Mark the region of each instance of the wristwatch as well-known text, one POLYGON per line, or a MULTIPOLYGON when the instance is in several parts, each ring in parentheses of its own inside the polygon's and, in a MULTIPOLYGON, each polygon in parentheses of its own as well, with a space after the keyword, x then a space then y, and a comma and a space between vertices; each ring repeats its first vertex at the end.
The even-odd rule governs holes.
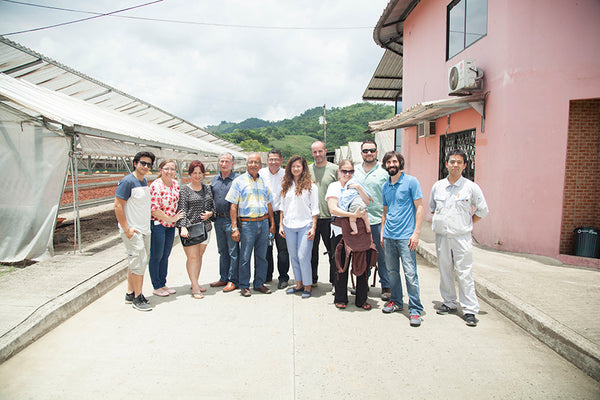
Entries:
POLYGON ((232 232, 234 232, 238 230, 237 226, 236 228, 235 226, 233 229, 232 227, 232 232))

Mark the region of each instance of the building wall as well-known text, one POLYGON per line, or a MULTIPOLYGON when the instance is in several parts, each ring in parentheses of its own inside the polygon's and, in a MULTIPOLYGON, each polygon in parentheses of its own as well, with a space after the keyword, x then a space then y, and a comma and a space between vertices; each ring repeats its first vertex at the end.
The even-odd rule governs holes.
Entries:
MULTIPOLYGON (((449 0, 425 0, 420 2, 404 23, 404 65, 403 102, 405 110, 420 102, 447 98, 447 70, 462 59, 475 59, 484 73, 484 89, 490 92, 486 102, 485 131, 481 132, 481 118, 473 109, 451 115, 449 126, 446 116, 437 120, 438 134, 476 128, 477 134, 476 167, 475 175, 486 196, 490 210, 489 216, 475 226, 474 235, 480 243, 499 249, 555 256, 559 254, 570 100, 600 97, 600 54, 597 43, 600 32, 600 3, 596 0, 582 0, 575 3, 556 0, 541 2, 532 0, 512 1, 488 1, 488 28, 486 36, 448 61, 445 60, 446 10, 449 0)), ((437 166, 439 154, 439 136, 416 142, 415 127, 404 130, 402 143, 407 162, 407 172, 417 176, 421 182, 425 199, 429 196, 431 185, 437 178, 437 166)))

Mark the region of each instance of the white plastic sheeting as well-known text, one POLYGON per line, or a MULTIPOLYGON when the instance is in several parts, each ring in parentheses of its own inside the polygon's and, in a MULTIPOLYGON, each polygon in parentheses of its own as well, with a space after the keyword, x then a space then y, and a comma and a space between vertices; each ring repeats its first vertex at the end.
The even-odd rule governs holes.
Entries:
POLYGON ((225 152, 232 152, 236 158, 246 158, 246 154, 226 148, 180 132, 138 119, 122 113, 102 108, 78 99, 40 87, 20 79, 15 79, 7 75, 0 73, 0 95, 21 107, 29 114, 38 114, 67 128, 72 129, 74 133, 140 144, 170 150, 176 150, 201 155, 218 155, 225 152))
POLYGON ((385 131, 375 132, 375 141, 377 145, 379 158, 381 159, 386 152, 395 150, 394 138, 395 134, 395 130, 389 130, 385 131))
POLYGON ((232 153, 238 160, 248 158, 245 154, 216 144, 115 111, 99 107, 81 100, 0 73, 0 166, 5 173, 4 188, 0 196, 0 262, 16 262, 25 259, 39 259, 52 254, 53 231, 66 175, 71 139, 76 136, 77 150, 83 154, 113 156, 133 156, 142 149, 152 151, 159 158, 171 158, 179 160, 203 159, 223 153, 232 153))
POLYGON ((126 115, 201 139, 206 142, 210 142, 235 151, 244 151, 241 147, 217 136, 185 120, 144 101, 97 80, 10 40, 0 36, 0 72, 15 78, 21 79, 40 87, 85 101, 101 108, 116 111, 126 115))
POLYGON ((342 146, 335 150, 335 164, 339 163, 342 159, 350 159, 354 164, 362 162, 362 158, 360 154, 360 150, 361 142, 348 142, 348 145, 342 146))
POLYGON ((69 143, 65 137, 59 133, 49 130, 40 123, 24 120, 24 116, 0 105, 0 170, 4 171, 3 178, 3 189, 0 194, 0 260, 4 262, 14 262, 26 259, 38 259, 52 254, 53 231, 58 208, 62 194, 68 161, 69 143))
MULTIPOLYGON (((209 158, 192 153, 167 149, 162 149, 157 147, 145 146, 133 143, 126 143, 116 140, 100 138, 84 135, 78 136, 78 151, 84 155, 115 157, 132 157, 141 150, 150 151, 155 155, 157 159, 171 159, 189 161, 199 159, 203 161, 210 159, 214 159, 214 155, 209 158)), ((225 152, 231 152, 231 150, 222 150, 225 152)))

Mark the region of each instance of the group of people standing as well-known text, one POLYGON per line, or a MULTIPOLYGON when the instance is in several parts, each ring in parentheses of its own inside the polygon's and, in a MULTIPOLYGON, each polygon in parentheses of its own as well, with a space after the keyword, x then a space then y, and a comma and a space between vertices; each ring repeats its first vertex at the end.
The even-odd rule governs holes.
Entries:
POLYGON ((202 298, 205 290, 198 283, 204 251, 210 239, 212 226, 211 221, 216 220, 211 188, 203 183, 205 168, 202 162, 196 160, 190 163, 188 170, 191 179, 190 183, 181 187, 176 179, 177 166, 175 160, 165 159, 159 165, 159 176, 149 186, 145 177, 149 172, 155 160, 154 154, 147 152, 140 152, 135 155, 133 162, 134 171, 122 179, 117 186, 114 206, 120 232, 128 257, 128 284, 125 301, 140 311, 150 311, 152 308, 142 292, 143 276, 147 265, 150 274, 154 295, 163 297, 175 294, 176 290, 167 286, 168 259, 174 242, 176 226, 180 229, 179 236, 187 258, 186 267, 191 284, 191 290, 193 298, 202 298), (203 233, 203 238, 197 238, 190 233, 199 227, 203 233))
MULTIPOLYGON (((327 161, 325 143, 316 140, 310 148, 314 161, 310 166, 303 157, 293 156, 282 169, 283 157, 279 150, 273 148, 267 155, 268 166, 263 169, 260 154, 249 154, 246 173, 237 175, 233 170, 235 158, 229 152, 219 156, 219 172, 208 185, 202 183, 205 172, 201 161, 190 163, 191 183, 180 189, 175 178, 176 163, 166 159, 159 165, 160 177, 153 182, 149 191, 144 178, 155 159, 151 153, 138 153, 134 159, 134 172, 121 181, 116 193, 115 210, 129 261, 127 301, 140 310, 152 309, 140 290, 144 268, 148 262, 155 296, 168 296, 176 291, 166 286, 167 264, 176 226, 180 226, 180 235, 187 258, 186 265, 194 298, 202 298, 204 289, 197 282, 213 221, 219 255, 219 279, 209 285, 230 292, 239 289, 242 296, 249 297, 251 275, 253 290, 266 294, 272 293, 265 283, 271 282, 277 265, 279 290, 289 286, 289 268, 291 264, 296 284, 285 291, 308 299, 318 283, 319 243, 323 240, 329 264, 329 281, 333 286, 335 307, 345 309, 348 302, 348 277, 351 272, 356 278, 355 305, 369 311, 367 280, 373 266, 378 265, 384 314, 402 311, 404 307, 400 265, 403 269, 408 297, 409 322, 411 326, 420 326, 423 307, 420 298, 416 256, 424 210, 420 183, 415 177, 404 173, 404 157, 396 151, 387 152, 379 163, 376 142, 366 139, 361 145, 362 163, 355 165, 349 160, 341 160, 337 166, 327 161), (203 242, 195 243, 187 228, 199 223, 204 224, 203 242), (152 223, 150 227, 141 223, 147 213, 151 215, 152 223), (276 264, 273 256, 277 247, 276 264)), ((472 249, 471 234, 473 223, 486 216, 488 211, 484 197, 478 185, 461 175, 467 164, 467 155, 461 150, 452 150, 446 159, 449 176, 433 184, 429 203, 440 271, 440 287, 443 303, 436 311, 439 315, 455 312, 460 304, 467 325, 476 327, 479 308, 472 276, 472 249), (459 295, 457 300, 454 279, 455 272, 458 279, 459 295)))

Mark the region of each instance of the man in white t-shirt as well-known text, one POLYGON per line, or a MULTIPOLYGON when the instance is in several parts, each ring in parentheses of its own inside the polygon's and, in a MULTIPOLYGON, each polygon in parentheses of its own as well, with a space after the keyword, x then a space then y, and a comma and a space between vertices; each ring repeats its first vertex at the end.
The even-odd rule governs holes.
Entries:
MULTIPOLYGON (((275 228, 274 242, 277 248, 277 266, 279 274, 278 283, 278 289, 282 289, 288 286, 289 276, 289 265, 290 267, 289 256, 286 241, 279 233, 280 229, 281 193, 281 184, 285 171, 281 166, 283 162, 283 157, 281 151, 277 149, 271 149, 267 156, 268 167, 263 168, 259 170, 259 175, 265 180, 271 191, 272 195, 272 203, 275 228)), ((271 282, 274 270, 273 245, 273 241, 270 241, 266 255, 268 266, 267 270, 266 283, 271 282)))
POLYGON ((133 308, 142 311, 150 311, 152 308, 142 293, 143 277, 149 260, 151 227, 151 198, 149 188, 145 177, 150 171, 155 159, 154 154, 149 152, 138 152, 133 159, 134 171, 119 182, 115 194, 114 210, 118 223, 121 238, 125 246, 128 259, 128 267, 127 280, 128 286, 125 298, 126 303, 132 303, 133 308))

